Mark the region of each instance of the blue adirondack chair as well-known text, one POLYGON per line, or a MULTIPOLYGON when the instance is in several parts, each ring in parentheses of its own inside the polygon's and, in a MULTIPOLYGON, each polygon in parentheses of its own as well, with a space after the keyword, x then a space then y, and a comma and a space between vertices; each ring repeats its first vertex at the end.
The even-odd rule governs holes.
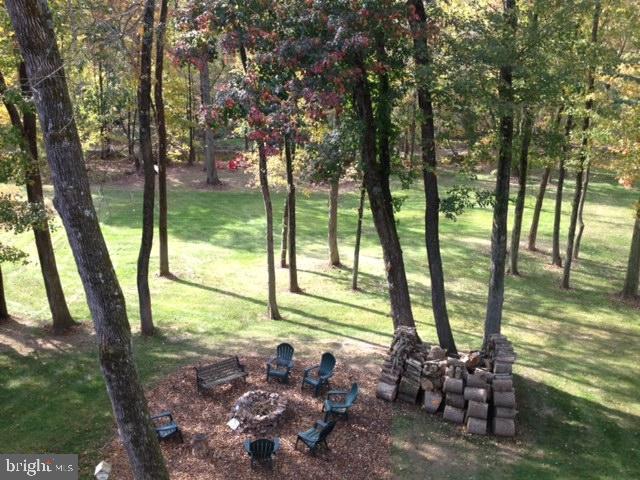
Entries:
POLYGON ((165 440, 176 437, 182 444, 184 440, 180 429, 173 419, 171 412, 168 411, 151 417, 159 440, 165 440))
POLYGON ((280 442, 279 438, 274 438, 274 440, 264 439, 258 439, 254 441, 246 440, 243 445, 244 449, 250 457, 251 466, 253 468, 258 465, 266 465, 270 468, 273 468, 275 456, 280 447, 280 442))
POLYGON ((304 370, 304 376, 303 376, 301 389, 307 384, 308 384, 314 387, 314 395, 317 396, 323 386, 329 386, 329 379, 333 376, 336 359, 331 353, 325 352, 322 355, 320 364, 308 368, 304 370))
POLYGON ((303 432, 298 433, 296 441, 295 448, 297 449, 299 441, 302 441, 309 449, 310 453, 315 453, 320 446, 324 446, 328 450, 327 438, 334 428, 336 423, 335 421, 326 422, 318 420, 315 423, 314 427, 303 432))
POLYGON ((353 383, 349 391, 344 391, 336 390, 327 392, 327 398, 324 403, 323 410, 325 413, 325 423, 331 415, 342 416, 348 420, 348 410, 352 407, 358 396, 359 390, 357 383, 353 383))
POLYGON ((275 357, 270 358, 266 365, 267 383, 270 377, 278 378, 285 383, 289 382, 290 373, 294 365, 293 357, 294 347, 287 343, 281 343, 277 348, 275 357))

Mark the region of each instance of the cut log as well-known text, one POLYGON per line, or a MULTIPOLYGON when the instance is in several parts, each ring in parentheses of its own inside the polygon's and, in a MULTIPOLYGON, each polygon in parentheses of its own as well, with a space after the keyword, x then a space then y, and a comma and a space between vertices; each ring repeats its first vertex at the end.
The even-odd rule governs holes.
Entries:
POLYGON ((472 417, 468 417, 466 423, 466 428, 469 433, 481 435, 486 435, 487 431, 487 420, 479 418, 472 417))
POLYGON ((499 407, 515 408, 516 404, 515 391, 516 390, 506 391, 507 392, 499 391, 495 391, 493 395, 493 402, 494 406, 499 407))
POLYGON ((511 374, 512 372, 512 364, 510 363, 499 362, 495 361, 493 369, 494 373, 499 373, 497 374, 504 373, 511 374))
POLYGON ((448 421, 458 424, 464 424, 464 419, 465 412, 463 409, 454 407, 450 405, 446 405, 444 411, 443 418, 448 421))
POLYGON ((447 377, 444 382, 443 391, 448 392, 462 394, 464 390, 464 381, 461 379, 447 377))
POLYGON ((446 358, 446 350, 440 347, 440 346, 435 345, 433 346, 432 346, 428 354, 428 360, 440 360, 446 358))
POLYGON ((424 376, 421 380, 421 388, 426 391, 430 391, 434 390, 434 386, 433 382, 429 379, 425 377, 424 376))
POLYGON ((492 383, 492 385, 494 392, 502 392, 509 391, 513 390, 513 383, 512 378, 496 378, 492 383))
POLYGON ((486 403, 488 399, 489 395, 488 389, 484 388, 468 387, 464 389, 464 396, 465 400, 472 400, 477 402, 486 403))
POLYGON ((466 386, 470 387, 481 388, 487 388, 488 384, 485 376, 476 373, 474 374, 469 374, 466 379, 466 386))
POLYGON ((380 382, 377 387, 376 392, 376 396, 381 399, 391 402, 395 400, 397 394, 398 388, 396 384, 391 384, 380 382))
POLYGON ((463 395, 461 394, 452 393, 448 392, 446 395, 445 404, 453 406, 457 408, 464 408, 466 403, 463 395))
POLYGON ((443 397, 442 393, 434 391, 426 391, 424 395, 423 408, 429 413, 433 413, 437 412, 442 402, 443 397))
POLYGON ((512 419, 516 417, 517 411, 515 408, 499 407, 494 407, 493 411, 493 415, 496 417, 505 418, 510 418, 512 419))
POLYGON ((515 422, 513 419, 494 417, 492 421, 492 425, 493 433, 498 436, 509 437, 515 436, 515 422))
POLYGON ((486 403, 479 402, 472 400, 468 402, 467 409, 467 417, 474 417, 480 419, 487 419, 488 417, 489 405, 486 403))
POLYGON ((398 392, 397 399, 406 403, 407 403, 415 405, 417 400, 417 393, 415 396, 401 392, 398 392))

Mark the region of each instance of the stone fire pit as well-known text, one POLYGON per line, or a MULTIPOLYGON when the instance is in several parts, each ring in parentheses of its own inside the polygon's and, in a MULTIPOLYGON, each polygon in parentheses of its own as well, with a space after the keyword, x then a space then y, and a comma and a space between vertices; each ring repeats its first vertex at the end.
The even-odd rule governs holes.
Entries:
POLYGON ((269 430, 278 426, 283 418, 287 408, 287 399, 277 393, 271 393, 260 390, 253 390, 245 393, 238 399, 230 415, 230 425, 232 429, 231 422, 235 423, 234 419, 238 421, 236 432, 242 432, 265 433, 269 430))

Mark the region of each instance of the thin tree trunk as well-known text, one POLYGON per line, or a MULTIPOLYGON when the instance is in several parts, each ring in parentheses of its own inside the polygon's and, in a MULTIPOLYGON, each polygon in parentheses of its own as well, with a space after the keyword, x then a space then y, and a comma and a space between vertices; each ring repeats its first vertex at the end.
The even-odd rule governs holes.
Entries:
POLYGON ((341 266, 339 254, 337 234, 338 226, 338 205, 339 183, 339 179, 332 179, 330 183, 329 204, 328 240, 330 263, 331 266, 341 266))
POLYGON ((135 132, 136 132, 139 115, 139 112, 137 106, 134 112, 132 131, 132 140, 133 144, 132 146, 134 153, 134 167, 137 173, 139 173, 141 168, 141 164, 140 160, 139 151, 137 154, 135 151, 135 132))
POLYGON ((288 212, 288 231, 289 269, 289 290, 293 293, 301 293, 302 291, 298 284, 297 271, 296 246, 296 191, 293 176, 293 151, 291 134, 287 134, 284 139, 285 145, 285 153, 286 171, 288 190, 288 199, 286 212, 288 212))
POLYGON ((574 123, 572 115, 568 115, 565 127, 565 143, 562 149, 561 156, 559 162, 559 172, 556 193, 554 215, 554 222, 552 244, 552 264, 562 268, 562 258, 560 254, 560 228, 562 211, 563 189, 566 172, 565 163, 570 150, 570 138, 574 123))
POLYGON ((576 238, 574 250, 574 259, 578 259, 580 250, 581 242, 585 227, 583 216, 584 206, 586 199, 590 177, 590 172, 591 164, 589 161, 587 167, 585 174, 579 208, 578 213, 578 225, 579 223, 578 232, 576 238))
POLYGON ((413 116, 410 131, 410 136, 409 159, 409 168, 411 172, 413 169, 413 163, 415 151, 416 139, 416 120, 417 100, 414 100, 413 105, 413 116))
MULTIPOLYGON (((512 83, 512 75, 513 67, 510 63, 500 67, 499 98, 503 112, 500 119, 499 142, 499 156, 498 160, 491 244, 491 262, 489 287, 484 334, 484 340, 485 344, 491 334, 500 333, 504 298, 504 283, 507 240, 507 229, 509 194, 510 171, 512 159, 512 147, 514 122, 513 115, 513 105, 514 97, 512 83)), ((515 48, 515 33, 517 25, 516 8, 516 0, 504 0, 504 16, 510 27, 508 36, 505 40, 511 49, 515 48)))
POLYGON ((626 299, 634 299, 638 297, 640 277, 640 201, 636 204, 635 219, 634 226, 625 280, 622 292, 622 297, 626 299))
POLYGON ((149 412, 133 358, 130 331, 124 298, 115 274, 91 198, 90 187, 66 82, 63 65, 55 39, 52 16, 44 0, 6 0, 6 4, 27 69, 28 77, 36 80, 32 85, 55 190, 54 204, 62 219, 86 294, 89 307, 94 321, 99 359, 121 438, 128 455, 135 480, 168 480, 169 478, 155 432, 149 418, 149 412))
POLYGON ((155 0, 146 0, 144 12, 143 32, 140 56, 140 75, 138 96, 139 114, 140 118, 139 127, 140 150, 142 158, 144 177, 142 219, 142 236, 137 265, 137 285, 139 300, 141 331, 142 335, 154 335, 154 330, 149 283, 149 264, 153 241, 154 217, 155 175, 152 150, 150 111, 151 79, 151 61, 153 38, 153 28, 155 0))
MULTIPOLYGON (((46 219, 40 228, 33 228, 35 241, 49 306, 52 316, 53 330, 54 334, 61 334, 77 323, 73 319, 69 311, 59 275, 48 223, 46 219)), ((23 133, 30 152, 26 183, 27 196, 29 203, 44 207, 44 197, 40 172, 38 161, 36 116, 34 112, 26 110, 23 114, 23 133)), ((29 98, 32 96, 24 63, 22 62, 19 69, 19 73, 23 95, 29 98)), ((17 121, 16 128, 19 123, 19 115, 16 115, 17 121)))
MULTIPOLYGON (((207 175, 206 183, 209 185, 220 185, 221 183, 218 176, 214 153, 214 140, 213 129, 206 125, 204 127, 204 144, 205 164, 207 175)), ((204 56, 202 61, 202 65, 200 69, 200 77, 201 99, 202 107, 206 109, 211 107, 211 90, 208 59, 204 56)))
POLYGON ((158 183, 159 205, 159 256, 160 276, 170 276, 168 249, 168 223, 167 218, 168 214, 167 195, 167 135, 163 91, 163 70, 165 34, 168 11, 168 0, 161 0, 160 16, 156 34, 156 49, 155 84, 154 95, 156 107, 156 120, 158 136, 158 183))
MULTIPOLYGON (((441 347, 447 349, 450 354, 456 354, 457 351, 447 312, 444 278, 439 237, 439 209, 440 203, 436 170, 437 166, 437 154, 436 150, 434 116, 431 93, 424 78, 416 78, 418 102, 421 113, 422 166, 425 195, 425 239, 431 283, 431 292, 432 308, 439 341, 441 347)), ((427 35, 428 24, 423 0, 410 0, 417 18, 410 19, 413 36, 416 67, 428 70, 431 64, 427 35)))
POLYGON ((551 174, 551 166, 546 166, 543 171, 533 213, 532 221, 529 233, 528 242, 528 250, 533 251, 537 251, 536 242, 540 216, 546 190, 551 174))
MULTIPOLYGON (((590 115, 593 108, 593 100, 591 96, 594 89, 594 76, 593 67, 589 67, 586 92, 587 98, 585 109, 586 111, 582 127, 582 140, 576 177, 576 183, 568 234, 567 249, 561 286, 564 290, 570 288, 570 281, 571 269, 574 252, 575 235, 583 188, 584 166, 587 159, 587 152, 589 140, 589 134, 591 119, 590 115)), ((594 46, 598 40, 598 31, 601 8, 601 4, 600 0, 596 0, 593 21, 591 37, 591 42, 594 46)))
POLYGON ((359 76, 354 87, 354 102, 357 107, 359 116, 363 123, 363 127, 361 143, 364 179, 374 222, 379 238, 383 253, 391 306, 391 311, 394 327, 403 326, 415 328, 415 323, 412 311, 402 252, 396 228, 389 185, 389 170, 388 159, 382 156, 378 162, 376 137, 377 133, 376 121, 374 117, 370 89, 363 62, 358 65, 362 70, 363 74, 359 76))
POLYGON ((11 318, 8 312, 7 304, 5 294, 3 275, 1 268, 1 263, 0 266, 0 323, 3 323, 7 321, 11 318))
POLYGON ((519 188, 516 201, 514 216, 514 223, 512 231, 510 255, 510 273, 517 276, 520 275, 518 267, 518 259, 522 224, 526 194, 526 188, 528 169, 528 155, 534 120, 533 114, 526 106, 523 113, 521 147, 519 159, 519 188))
POLYGON ((107 156, 106 151, 106 145, 105 132, 106 128, 105 121, 104 95, 103 80, 103 72, 102 61, 98 59, 98 107, 100 123, 99 131, 100 141, 100 158, 104 160, 107 156))
POLYGON ((268 182, 267 159, 264 144, 260 141, 258 146, 259 154, 259 177, 266 215, 266 236, 267 256, 268 278, 268 314, 270 319, 275 320, 280 320, 281 318, 278 308, 276 298, 276 281, 275 270, 274 247, 273 224, 273 211, 268 182))
POLYGON ((360 190, 360 196, 357 214, 357 222, 354 253, 354 259, 352 277, 352 290, 358 290, 358 284, 359 262, 360 250, 362 231, 362 226, 366 191, 366 187, 363 180, 360 190))
POLYGON ((189 144, 188 165, 193 166, 195 159, 194 137, 193 116, 193 82, 191 70, 191 63, 187 63, 187 68, 188 89, 187 108, 187 118, 189 125, 188 136, 189 140, 189 144))
POLYGON ((287 262, 288 234, 288 225, 289 209, 288 204, 289 200, 288 193, 285 197, 283 211, 282 225, 281 244, 280 262, 281 268, 287 268, 288 266, 287 262))

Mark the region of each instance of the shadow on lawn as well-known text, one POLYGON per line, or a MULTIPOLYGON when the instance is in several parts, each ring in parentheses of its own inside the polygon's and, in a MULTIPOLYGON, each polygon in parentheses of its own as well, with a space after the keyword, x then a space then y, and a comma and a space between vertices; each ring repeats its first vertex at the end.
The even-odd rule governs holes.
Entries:
POLYGON ((635 450, 640 430, 640 418, 583 398, 579 398, 552 387, 516 376, 519 405, 518 434, 515 439, 474 436, 462 433, 461 429, 410 407, 398 406, 394 420, 394 461, 397 478, 408 479, 441 478, 446 479, 475 478, 499 479, 510 478, 563 479, 640 478, 640 458, 635 450))

